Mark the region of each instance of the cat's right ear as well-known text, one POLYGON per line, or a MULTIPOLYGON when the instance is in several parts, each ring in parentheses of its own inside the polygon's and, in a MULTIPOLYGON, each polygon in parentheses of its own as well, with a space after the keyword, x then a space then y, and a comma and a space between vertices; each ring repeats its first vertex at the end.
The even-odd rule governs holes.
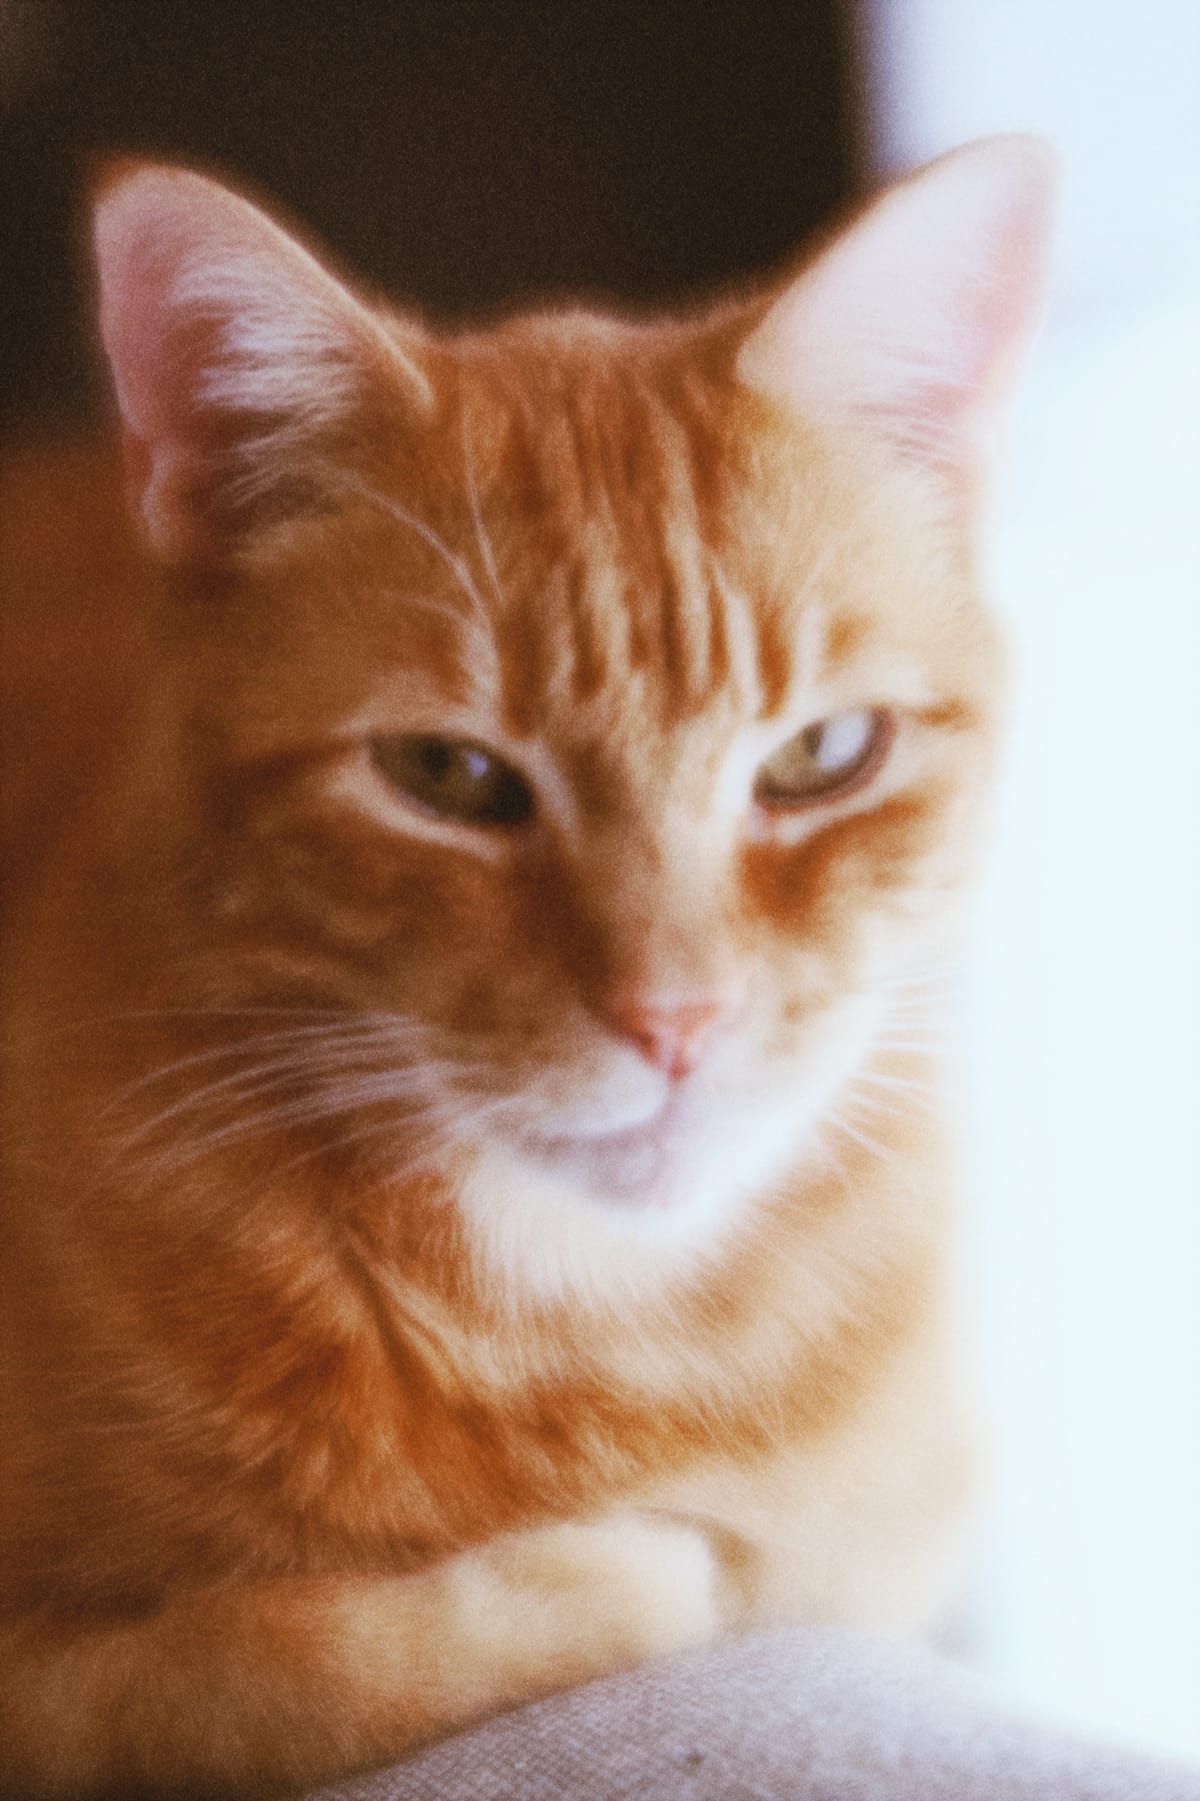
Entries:
POLYGON ((428 411, 433 395, 419 364, 420 335, 401 332, 358 300, 304 248, 249 201, 193 171, 145 163, 120 163, 105 170, 96 193, 94 234, 100 293, 100 325, 122 418, 132 499, 155 550, 169 561, 219 560, 262 519, 277 519, 315 504, 336 460, 365 437, 368 413, 391 397, 410 410, 428 411))

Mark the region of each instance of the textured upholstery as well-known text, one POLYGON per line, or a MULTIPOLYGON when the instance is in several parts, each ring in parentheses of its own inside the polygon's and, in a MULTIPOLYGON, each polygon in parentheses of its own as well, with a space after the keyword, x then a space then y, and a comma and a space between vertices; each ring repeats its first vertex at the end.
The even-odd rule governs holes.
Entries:
POLYGON ((672 1662, 615 1677, 509 1714, 425 1751, 397 1767, 320 1791, 311 1801, 1036 1801, 1200 1801, 1200 1772, 1085 1743, 1004 1713, 975 1681, 939 1659, 843 1634, 787 1631, 759 1635, 672 1662))

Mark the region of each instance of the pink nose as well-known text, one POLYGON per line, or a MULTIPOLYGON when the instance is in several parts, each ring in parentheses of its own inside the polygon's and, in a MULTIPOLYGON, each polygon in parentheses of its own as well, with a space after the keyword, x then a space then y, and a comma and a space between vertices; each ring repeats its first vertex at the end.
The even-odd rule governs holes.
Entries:
POLYGON ((738 1011, 740 1002, 730 993, 714 993, 678 1000, 663 996, 640 994, 617 996, 608 1001, 603 1011, 609 1023, 618 1033, 633 1042, 648 1061, 675 1079, 695 1070, 716 1037, 738 1011))

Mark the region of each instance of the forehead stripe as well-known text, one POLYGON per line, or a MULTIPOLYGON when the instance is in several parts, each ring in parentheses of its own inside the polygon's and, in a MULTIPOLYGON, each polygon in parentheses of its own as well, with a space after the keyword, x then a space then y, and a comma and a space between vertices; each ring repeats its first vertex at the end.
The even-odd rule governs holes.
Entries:
MULTIPOLYGON (((777 707, 787 692, 791 662, 784 621, 724 580, 712 543, 720 531, 724 422, 711 394, 634 378, 628 367, 580 368, 539 395, 531 391, 510 407, 508 477, 521 489, 506 504, 537 507, 539 540, 550 559, 526 601, 509 608, 501 636, 508 638, 509 711, 529 730, 555 691, 581 705, 641 673, 662 720, 671 724, 703 710, 732 678, 746 703, 777 707)), ((504 476, 490 496, 494 508, 504 476)), ((486 493, 475 504, 487 511, 486 493)))

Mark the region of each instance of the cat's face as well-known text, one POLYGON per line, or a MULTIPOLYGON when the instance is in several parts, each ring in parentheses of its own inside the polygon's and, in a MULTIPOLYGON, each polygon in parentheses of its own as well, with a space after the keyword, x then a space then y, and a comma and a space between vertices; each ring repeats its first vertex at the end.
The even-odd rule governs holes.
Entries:
MULTIPOLYGON (((906 980, 945 952, 990 748, 997 684, 995 638, 970 588, 970 455, 946 451, 966 404, 913 402, 898 433, 875 400, 851 418, 792 386, 794 355, 775 342, 810 305, 811 275, 773 308, 654 329, 559 315, 447 342, 371 322, 306 262, 283 270, 282 285, 321 302, 316 325, 342 348, 329 391, 356 357, 372 371, 334 406, 295 389, 295 307, 273 350, 230 271, 230 238, 250 241, 260 288, 284 254, 228 196, 203 204, 227 209, 221 281, 209 278, 190 388, 162 294, 151 305, 167 381, 121 350, 148 276, 113 275, 107 329, 150 524, 191 589, 173 626, 179 739, 193 772, 201 980, 230 1004, 290 1001, 356 1022, 353 1057, 331 1055, 326 1084, 371 1147, 420 1119, 505 1178, 645 1215, 718 1213, 777 1174, 813 1138, 906 980), (935 449, 922 460, 899 452, 917 414, 935 449), (278 370, 266 402, 247 379, 250 355, 278 370)), ((156 241, 181 232, 169 188, 195 178, 152 175, 156 241)), ((1003 347, 988 342, 958 379, 974 395, 1003 347)), ((1007 342, 1024 312, 1015 298, 1000 335, 1007 342)))

